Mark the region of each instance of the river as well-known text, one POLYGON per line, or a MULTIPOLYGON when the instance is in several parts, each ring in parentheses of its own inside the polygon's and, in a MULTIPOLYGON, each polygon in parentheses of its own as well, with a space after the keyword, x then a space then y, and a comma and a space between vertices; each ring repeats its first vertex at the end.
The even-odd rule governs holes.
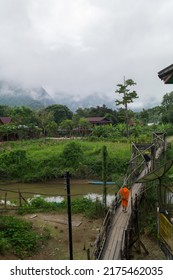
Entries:
MULTIPOLYGON (((9 184, 1 183, 0 188, 0 201, 2 204, 5 198, 5 193, 7 194, 6 198, 9 203, 13 203, 17 201, 19 197, 19 191, 25 199, 29 199, 40 195, 44 197, 48 201, 52 201, 59 202, 66 198, 67 194, 63 178, 58 180, 50 181, 51 182, 28 183, 11 183, 9 184)), ((89 181, 83 180, 71 179, 70 181, 71 199, 82 197, 87 197, 93 200, 97 198, 102 201, 103 195, 103 185, 97 185, 89 184, 89 181)), ((116 185, 107 185, 107 204, 110 205, 115 195, 116 189, 116 185)))

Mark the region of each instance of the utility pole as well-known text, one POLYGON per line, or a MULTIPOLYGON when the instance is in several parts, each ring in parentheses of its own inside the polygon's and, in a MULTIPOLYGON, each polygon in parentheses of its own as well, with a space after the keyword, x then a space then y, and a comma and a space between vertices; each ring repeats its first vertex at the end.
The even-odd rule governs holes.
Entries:
POLYGON ((73 250, 72 233, 72 227, 71 210, 71 203, 70 186, 70 177, 69 172, 66 172, 64 175, 65 182, 67 191, 67 197, 68 213, 68 222, 69 238, 69 246, 70 260, 73 260, 73 250))

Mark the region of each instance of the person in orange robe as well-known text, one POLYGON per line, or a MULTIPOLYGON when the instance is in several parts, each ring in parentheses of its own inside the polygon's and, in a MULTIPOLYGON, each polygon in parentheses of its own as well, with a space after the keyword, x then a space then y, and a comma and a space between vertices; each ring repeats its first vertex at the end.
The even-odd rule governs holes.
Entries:
POLYGON ((129 197, 129 188, 128 190, 127 185, 124 185, 124 186, 120 188, 119 193, 119 194, 121 198, 121 202, 123 210, 123 212, 127 212, 128 201, 129 197))

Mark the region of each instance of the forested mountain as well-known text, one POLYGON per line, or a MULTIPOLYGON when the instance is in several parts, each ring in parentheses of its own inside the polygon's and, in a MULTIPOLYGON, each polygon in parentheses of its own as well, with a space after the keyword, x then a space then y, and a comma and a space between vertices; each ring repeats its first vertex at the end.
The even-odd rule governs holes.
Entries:
POLYGON ((35 109, 45 107, 54 103, 56 102, 53 99, 43 87, 33 88, 25 88, 20 85, 16 84, 12 82, 2 81, 1 79, 0 84, 0 105, 17 106, 27 106, 33 109, 35 109))

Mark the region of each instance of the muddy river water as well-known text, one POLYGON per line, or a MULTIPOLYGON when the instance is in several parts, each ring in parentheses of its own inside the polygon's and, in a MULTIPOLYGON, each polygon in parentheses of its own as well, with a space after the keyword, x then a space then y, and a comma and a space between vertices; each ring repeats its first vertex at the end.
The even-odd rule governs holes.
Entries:
MULTIPOLYGON (((48 182, 30 183, 15 183, 5 184, 7 183, 0 184, 0 202, 2 203, 6 196, 6 200, 13 202, 18 200, 19 196, 19 192, 21 192, 22 196, 26 199, 32 198, 40 195, 48 201, 54 201, 59 202, 66 198, 67 193, 63 179, 48 182)), ((102 200, 103 196, 103 185, 97 185, 91 184, 86 180, 81 180, 71 179, 70 182, 71 195, 71 199, 82 197, 89 197, 93 200, 98 199, 102 200)), ((116 185, 107 185, 107 200, 108 206, 114 198, 116 190, 116 185)))

